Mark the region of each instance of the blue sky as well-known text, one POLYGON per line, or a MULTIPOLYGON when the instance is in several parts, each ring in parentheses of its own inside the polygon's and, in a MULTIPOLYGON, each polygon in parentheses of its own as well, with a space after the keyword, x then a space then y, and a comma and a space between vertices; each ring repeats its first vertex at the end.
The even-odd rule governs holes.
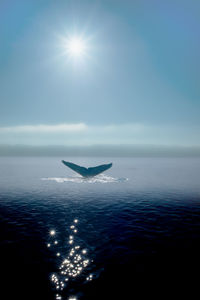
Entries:
POLYGON ((38 0, 2 0, 0 6, 0 144, 62 145, 125 144, 188 145, 200 145, 200 123, 199 119, 200 107, 200 38, 200 2, 193 0, 178 0, 168 1, 142 0, 138 1, 118 0, 94 1, 38 0), (64 50, 63 39, 74 35, 83 37, 88 46, 87 55, 80 60, 71 59, 64 50))

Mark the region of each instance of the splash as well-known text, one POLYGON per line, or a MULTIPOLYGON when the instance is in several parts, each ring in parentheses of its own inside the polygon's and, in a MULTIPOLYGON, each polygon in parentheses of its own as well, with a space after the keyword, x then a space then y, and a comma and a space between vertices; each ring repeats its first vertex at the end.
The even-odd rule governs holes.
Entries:
POLYGON ((114 183, 123 182, 128 180, 128 178, 117 178, 109 176, 102 174, 99 175, 94 177, 90 177, 86 178, 79 176, 59 177, 53 177, 41 178, 41 180, 52 181, 54 181, 60 183, 70 182, 79 183, 114 183))

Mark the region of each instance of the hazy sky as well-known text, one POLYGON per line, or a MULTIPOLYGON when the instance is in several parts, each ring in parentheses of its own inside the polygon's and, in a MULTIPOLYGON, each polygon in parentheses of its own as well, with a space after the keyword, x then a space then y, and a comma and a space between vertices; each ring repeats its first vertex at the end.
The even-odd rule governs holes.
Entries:
POLYGON ((200 0, 107 0, 103 1, 87 0, 0 0, 0 144, 29 144, 36 145, 55 144, 62 145, 123 144, 196 145, 200 145, 200 0), (80 37, 86 44, 85 56, 76 58, 70 57, 66 51, 65 41, 73 36, 80 37))

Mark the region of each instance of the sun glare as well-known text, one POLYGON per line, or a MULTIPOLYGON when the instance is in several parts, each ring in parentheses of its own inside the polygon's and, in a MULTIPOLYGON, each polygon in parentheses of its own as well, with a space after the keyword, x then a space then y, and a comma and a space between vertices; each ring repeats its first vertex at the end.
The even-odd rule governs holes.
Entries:
POLYGON ((72 56, 79 57, 83 55, 84 55, 86 48, 85 42, 80 38, 72 38, 67 41, 67 45, 66 46, 68 54, 72 56))

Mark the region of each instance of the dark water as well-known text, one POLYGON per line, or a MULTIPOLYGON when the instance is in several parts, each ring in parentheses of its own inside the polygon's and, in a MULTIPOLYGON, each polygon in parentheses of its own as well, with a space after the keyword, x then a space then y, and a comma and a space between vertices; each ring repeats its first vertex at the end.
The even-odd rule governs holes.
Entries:
POLYGON ((1 294, 5 293, 4 299, 88 299, 139 299, 143 296, 160 298, 173 296, 175 291, 179 294, 189 292, 189 299, 196 299, 191 296, 194 291, 198 291, 199 274, 200 232, 200 159, 194 158, 123 158, 113 160, 113 168, 104 174, 90 180, 84 180, 61 164, 59 160, 64 159, 88 166, 110 162, 109 158, 96 159, 76 158, 60 158, 0 158, 0 214, 1 248, 1 294))

